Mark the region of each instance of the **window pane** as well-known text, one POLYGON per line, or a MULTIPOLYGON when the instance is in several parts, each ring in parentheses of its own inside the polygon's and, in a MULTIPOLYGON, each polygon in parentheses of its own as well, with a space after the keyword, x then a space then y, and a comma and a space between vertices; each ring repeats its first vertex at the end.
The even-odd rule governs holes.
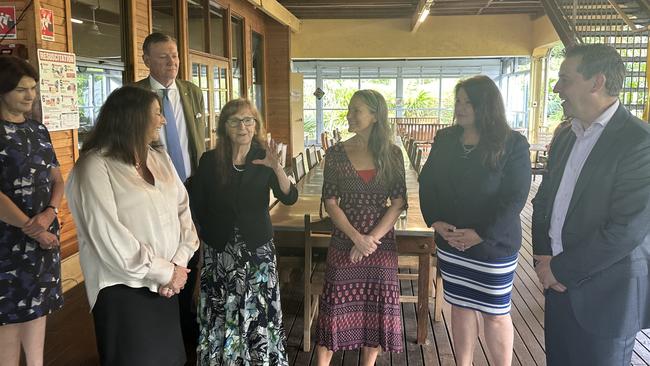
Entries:
POLYGON ((239 18, 232 17, 232 64, 233 86, 233 98, 238 98, 242 96, 242 63, 243 41, 243 27, 242 22, 239 18))
POLYGON ((114 61, 124 61, 122 49, 122 42, 121 31, 123 26, 121 8, 122 5, 120 0, 105 0, 100 2, 93 2, 90 4, 80 1, 75 1, 71 3, 72 13, 72 18, 82 22, 80 25, 77 21, 72 23, 72 32, 76 55, 86 57, 97 58, 114 61))
POLYGON ((404 79, 403 84, 403 99, 402 103, 405 117, 438 117, 439 89, 440 79, 404 79))
POLYGON ((331 80, 323 80, 323 89, 324 93, 323 100, 323 104, 324 108, 334 108, 347 109, 350 100, 352 96, 358 89, 358 80, 352 80, 348 79, 340 80, 342 79, 335 80, 329 79, 331 80))
POLYGON ((251 90, 252 98, 258 111, 262 114, 264 109, 263 101, 264 95, 263 96, 264 80, 264 58, 263 60, 264 50, 263 39, 261 35, 255 32, 252 32, 252 77, 253 86, 251 90))
POLYGON ((440 122, 449 124, 453 122, 453 113, 455 101, 455 95, 454 90, 455 86, 459 80, 458 78, 443 78, 442 81, 442 100, 440 122))
POLYGON ((77 79, 78 87, 77 91, 80 115, 79 140, 81 144, 84 141, 87 134, 93 127, 100 109, 108 95, 114 90, 122 86, 122 71, 83 66, 77 66, 77 79))
POLYGON ((340 109, 336 110, 323 110, 323 123, 325 131, 331 131, 337 127, 341 133, 347 132, 348 127, 348 123, 346 117, 347 113, 347 109, 340 109))
POLYGON ((215 55, 221 56, 225 56, 224 37, 224 26, 223 17, 220 9, 210 6, 210 43, 211 47, 210 52, 215 55))
POLYGON ((312 109, 310 110, 304 110, 303 114, 304 124, 304 133, 307 138, 308 142, 316 141, 318 140, 316 136, 317 131, 316 116, 316 110, 312 109))
POLYGON ((151 0, 152 27, 154 32, 158 32, 176 37, 173 0, 151 0))
POLYGON ((303 79, 303 109, 309 109, 316 108, 316 97, 313 95, 316 90, 316 79, 303 79))
POLYGON ((205 27, 204 8, 200 0, 188 0, 188 25, 189 47, 191 49, 206 52, 205 45, 205 40, 204 36, 205 32, 205 27))

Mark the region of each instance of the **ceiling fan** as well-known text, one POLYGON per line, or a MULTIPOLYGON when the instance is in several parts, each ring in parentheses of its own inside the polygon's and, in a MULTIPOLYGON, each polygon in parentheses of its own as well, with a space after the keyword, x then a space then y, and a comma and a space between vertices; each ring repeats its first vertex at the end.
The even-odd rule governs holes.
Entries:
POLYGON ((101 36, 104 35, 101 31, 98 24, 96 23, 95 14, 96 10, 100 8, 99 4, 99 0, 97 0, 97 5, 93 5, 91 6, 92 14, 92 24, 90 25, 89 34, 97 36, 101 36))

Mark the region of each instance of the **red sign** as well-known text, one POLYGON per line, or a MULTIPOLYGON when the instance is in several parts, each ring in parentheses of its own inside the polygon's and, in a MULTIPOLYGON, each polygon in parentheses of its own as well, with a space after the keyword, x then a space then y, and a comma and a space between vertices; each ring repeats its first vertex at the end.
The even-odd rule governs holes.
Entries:
POLYGON ((0 6, 0 39, 17 39, 15 26, 16 18, 16 14, 14 6, 0 6))
POLYGON ((55 39, 54 35, 53 16, 53 11, 49 9, 41 8, 40 11, 41 36, 42 40, 49 41, 54 41, 55 39))

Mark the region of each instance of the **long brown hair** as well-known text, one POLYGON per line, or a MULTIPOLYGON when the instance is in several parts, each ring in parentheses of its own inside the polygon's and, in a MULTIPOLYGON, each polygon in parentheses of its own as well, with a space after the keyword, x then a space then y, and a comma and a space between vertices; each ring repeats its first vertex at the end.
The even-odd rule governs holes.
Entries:
POLYGON ((217 157, 217 164, 218 176, 221 184, 225 185, 229 183, 232 176, 232 172, 231 168, 232 162, 232 142, 227 132, 226 122, 234 115, 243 110, 248 109, 256 120, 255 129, 255 134, 251 145, 259 144, 262 148, 266 142, 266 134, 263 121, 259 113, 252 102, 246 99, 241 98, 239 99, 234 99, 226 103, 222 109, 219 118, 217 126, 217 141, 215 150, 217 157))
POLYGON ((376 117, 376 123, 374 123, 369 137, 368 147, 372 155, 375 166, 377 170, 377 178, 387 187, 391 187, 400 177, 399 172, 402 170, 398 168, 403 162, 398 154, 394 154, 394 149, 397 149, 393 142, 391 129, 388 122, 388 109, 387 104, 384 98, 379 92, 369 89, 359 90, 353 94, 352 99, 357 98, 365 104, 376 117))
POLYGON ((157 142, 149 144, 148 137, 151 122, 150 111, 151 106, 154 101, 160 102, 158 95, 154 92, 137 86, 124 86, 117 89, 110 94, 100 110, 96 123, 83 144, 81 151, 82 155, 93 150, 104 150, 106 155, 117 159, 125 163, 135 165, 138 157, 143 159, 149 146, 159 149, 161 145, 157 142))
POLYGON ((455 88, 456 96, 461 88, 467 95, 474 111, 476 129, 481 137, 477 147, 477 151, 480 155, 484 165, 492 169, 497 167, 498 162, 504 153, 506 141, 511 132, 511 130, 507 122, 503 100, 500 92, 497 86, 489 77, 483 75, 479 75, 463 80, 458 83, 455 88))

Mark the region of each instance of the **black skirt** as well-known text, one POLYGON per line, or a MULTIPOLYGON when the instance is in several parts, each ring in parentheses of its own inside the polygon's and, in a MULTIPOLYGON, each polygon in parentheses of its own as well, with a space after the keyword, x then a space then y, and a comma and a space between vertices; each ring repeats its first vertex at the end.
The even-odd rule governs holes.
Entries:
POLYGON ((101 365, 171 366, 184 365, 186 358, 180 324, 178 297, 166 298, 152 292, 146 288, 133 288, 123 285, 115 285, 101 290, 93 310, 96 337, 101 365))

